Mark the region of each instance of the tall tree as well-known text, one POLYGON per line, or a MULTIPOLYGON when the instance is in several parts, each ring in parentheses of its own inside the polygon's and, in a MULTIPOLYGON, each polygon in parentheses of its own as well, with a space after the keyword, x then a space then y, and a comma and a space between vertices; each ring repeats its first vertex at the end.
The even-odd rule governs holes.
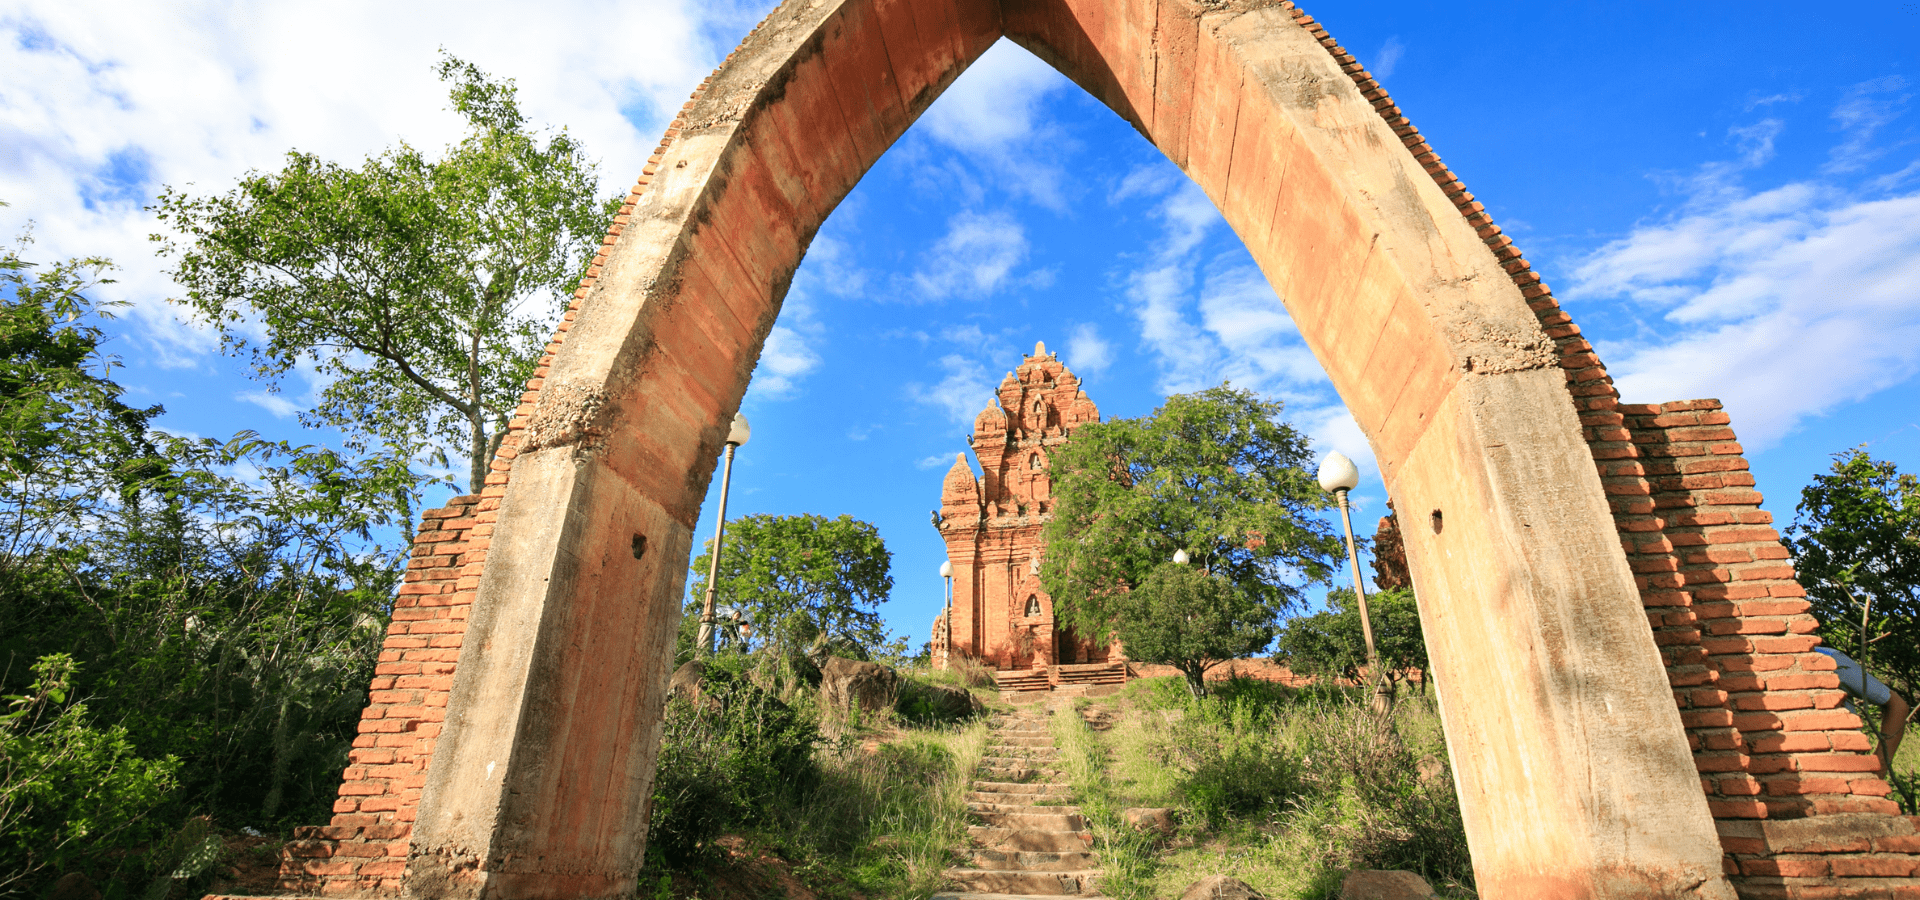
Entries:
POLYGON ((171 274, 187 290, 183 302, 219 329, 225 350, 250 356, 257 375, 276 389, 290 369, 311 365, 326 382, 316 407, 301 414, 305 424, 342 427, 361 450, 374 443, 409 453, 434 443, 466 449, 469 490, 480 491, 488 466, 555 322, 600 240, 617 201, 596 199, 596 166, 563 128, 541 143, 518 109, 513 81, 493 81, 472 64, 445 55, 436 67, 468 125, 467 136, 435 160, 404 143, 351 169, 293 150, 279 173, 250 173, 230 193, 197 197, 168 186, 157 201, 157 214, 176 234, 153 236, 175 263, 171 274))
POLYGON ((1341 545, 1330 525, 1311 513, 1332 503, 1306 468, 1311 458, 1306 438, 1279 418, 1283 404, 1225 385, 1193 394, 1173 396, 1150 416, 1083 425, 1053 456, 1055 511, 1044 533, 1047 549, 1039 577, 1055 601, 1056 615, 1082 635, 1115 633, 1138 659, 1129 628, 1144 628, 1153 605, 1128 598, 1179 550, 1185 550, 1200 573, 1221 579, 1230 591, 1170 580, 1165 592, 1226 604, 1207 615, 1262 629, 1303 602, 1302 583, 1326 580, 1341 556, 1341 545), (1231 612, 1250 605, 1264 613, 1231 612))
MULTIPOLYGON (((743 517, 728 524, 720 562, 716 603, 745 608, 756 630, 755 643, 778 646, 787 652, 803 652, 822 639, 869 651, 886 643, 886 632, 876 608, 889 597, 891 555, 874 525, 844 515, 831 519, 816 515, 783 516, 762 514, 743 517)), ((705 591, 712 544, 693 563, 691 594, 696 608, 705 591)))
MULTIPOLYGON (((1322 675, 1358 681, 1367 662, 1364 638, 1355 594, 1349 586, 1329 591, 1326 611, 1291 619, 1283 629, 1278 640, 1276 658, 1298 674, 1322 675)), ((1367 598, 1377 653, 1385 678, 1394 683, 1418 670, 1423 685, 1427 683, 1429 665, 1416 599, 1410 587, 1377 590, 1367 598)))
POLYGON ((1910 698, 1920 687, 1920 476, 1900 473, 1892 462, 1876 460, 1860 449, 1836 454, 1831 469, 1803 489, 1795 520, 1785 539, 1827 643, 1851 655, 1910 698))

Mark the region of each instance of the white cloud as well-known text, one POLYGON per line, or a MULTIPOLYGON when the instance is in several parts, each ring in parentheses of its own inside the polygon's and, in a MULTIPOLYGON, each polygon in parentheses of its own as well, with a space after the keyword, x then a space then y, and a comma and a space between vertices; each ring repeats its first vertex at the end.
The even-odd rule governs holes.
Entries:
POLYGON ((1080 374, 1097 375, 1105 372, 1113 362, 1113 347, 1100 334, 1097 326, 1091 323, 1084 323, 1075 327, 1069 334, 1065 362, 1080 374))
POLYGON ((907 394, 915 401, 938 408, 952 421, 959 424, 970 425, 992 395, 995 382, 989 378, 987 369, 976 361, 958 353, 942 356, 938 366, 946 373, 942 379, 931 386, 916 382, 906 385, 907 394))
POLYGON ((1670 337, 1660 342, 1625 342, 1601 347, 1626 400, 1646 403, 1714 396, 1725 401, 1744 440, 1757 449, 1768 447, 1804 418, 1920 375, 1920 224, 1920 194, 1877 200, 1857 200, 1833 189, 1802 183, 1697 207, 1669 221, 1642 226, 1630 236, 1604 246, 1579 267, 1570 297, 1619 297, 1663 311, 1670 337))
POLYGON ((922 470, 930 470, 950 467, 953 463, 955 457, 945 454, 935 454, 916 461, 915 466, 922 470))
POLYGON ((1899 76, 1890 75, 1856 85, 1832 112, 1832 117, 1841 127, 1846 139, 1831 151, 1826 170, 1835 173, 1856 172, 1886 153, 1885 149, 1874 146, 1873 139, 1878 129, 1894 120, 1907 99, 1905 95, 1884 97, 1906 88, 1906 81, 1899 76))
POLYGON ((1383 80, 1391 76, 1405 53, 1405 46, 1395 34, 1389 37, 1375 55, 1374 62, 1369 71, 1376 79, 1383 80))
POLYGON ((1050 94, 1073 85, 1063 75, 1018 45, 1003 39, 987 50, 927 111, 915 128, 924 128, 930 137, 962 153, 989 171, 994 182, 1051 209, 1064 212, 1067 208, 1066 186, 1070 178, 1057 162, 1058 148, 1069 136, 1043 118, 1043 103, 1050 94))
MULTIPOLYGON (((1781 125, 1772 119, 1731 131, 1740 152, 1738 160, 1709 163, 1680 184, 1688 190, 1687 203, 1671 216, 1639 224, 1626 236, 1600 247, 1577 265, 1568 298, 1575 303, 1609 300, 1662 320, 1631 339, 1600 342, 1600 350, 1627 401, 1654 402, 1711 397, 1724 400, 1745 443, 1764 450, 1805 418, 1920 376, 1920 217, 1920 193, 1887 196, 1920 162, 1849 188, 1830 180, 1801 180, 1757 191, 1742 188, 1739 178, 1767 162, 1781 125)), ((1885 153, 1870 144, 1872 133, 1895 116, 1894 105, 1874 98, 1904 86, 1896 77, 1868 82, 1850 91, 1833 113, 1844 133, 1822 175, 1855 172, 1885 153)))
POLYGON ((290 418, 300 411, 301 407, 282 396, 264 391, 239 392, 234 399, 254 404, 266 410, 278 418, 290 418))
POLYGON ((146 237, 158 226, 142 209, 163 184, 205 194, 225 190, 249 169, 274 170, 292 147, 349 165, 402 140, 431 151, 457 139, 462 126, 430 68, 441 46, 518 85, 523 109, 535 123, 565 126, 601 159, 604 190, 624 190, 638 174, 665 121, 725 49, 709 46, 705 22, 758 17, 770 3, 713 5, 685 0, 558 0, 534 14, 499 0, 466 3, 432 0, 398 6, 361 0, 329 4, 246 2, 115 3, 104 0, 19 0, 0 15, 0 70, 9 73, 0 100, 0 201, 0 232, 11 237, 29 219, 37 221, 38 249, 48 258, 106 254, 122 264, 119 283, 102 289, 103 298, 130 300, 149 352, 190 359, 213 351, 195 327, 179 325, 163 299, 175 292, 146 237), (581 22, 592 22, 595 33, 622 35, 620 53, 580 52, 581 22))
POLYGON ((795 390, 797 381, 820 365, 822 359, 808 344, 807 338, 793 328, 778 323, 769 333, 763 348, 752 385, 757 395, 778 398, 788 396, 795 390))
POLYGON ((1014 268, 1026 258, 1030 247, 1023 226, 1012 216, 1003 212, 988 214, 961 212, 950 220, 948 232, 922 258, 921 267, 910 278, 920 294, 929 299, 944 299, 956 296, 979 298, 989 295, 1010 281, 1014 268))

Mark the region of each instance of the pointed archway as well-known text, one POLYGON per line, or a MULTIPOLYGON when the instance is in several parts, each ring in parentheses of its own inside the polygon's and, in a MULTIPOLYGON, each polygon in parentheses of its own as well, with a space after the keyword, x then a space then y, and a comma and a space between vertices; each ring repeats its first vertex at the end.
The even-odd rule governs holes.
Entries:
MULTIPOLYGON (((1707 455, 1724 474, 1738 454, 1706 407, 1622 407, 1587 346, 1503 235, 1354 60, 1290 3, 1269 0, 789 0, 755 28, 682 111, 625 207, 533 383, 487 488, 424 528, 335 820, 298 871, 337 890, 406 890, 413 896, 611 897, 631 894, 644 843, 658 723, 694 523, 728 424, 814 231, 867 170, 970 63, 1003 36, 1057 67, 1144 134, 1203 188, 1250 250, 1371 442, 1396 505, 1410 523, 1406 537, 1480 889, 1486 897, 1733 897, 1722 865, 1747 866, 1713 816, 1766 818, 1774 802, 1728 800, 1740 791, 1778 793, 1780 811, 1884 813, 1871 790, 1847 782, 1759 781, 1740 729, 1836 733, 1827 757, 1841 759, 1843 721, 1740 724, 1727 694, 1688 669, 1712 655, 1772 653, 1798 681, 1743 689, 1829 708, 1830 685, 1790 635, 1806 632, 1789 575, 1759 554, 1770 539, 1744 511, 1688 521, 1700 543, 1733 541, 1756 567, 1734 571, 1715 561, 1722 583, 1748 579, 1712 597, 1772 598, 1725 614, 1785 636, 1778 645, 1702 639, 1694 610, 1709 576, 1670 585, 1635 573, 1695 565, 1664 538, 1669 520, 1639 528, 1663 496, 1693 508, 1750 502, 1736 492, 1693 497, 1702 477, 1674 463, 1670 485, 1640 448, 1656 442, 1707 455), (1702 770, 1731 776, 1703 792, 1702 770), (1657 539, 1622 547, 1635 528, 1657 539)), ((1758 831, 1748 857, 1767 857, 1772 832, 1758 831)))

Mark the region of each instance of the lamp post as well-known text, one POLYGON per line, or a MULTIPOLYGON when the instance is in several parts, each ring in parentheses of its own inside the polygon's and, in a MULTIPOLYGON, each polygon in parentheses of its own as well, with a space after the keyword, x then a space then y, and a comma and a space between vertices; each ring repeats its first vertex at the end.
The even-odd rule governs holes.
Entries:
POLYGON ((943 656, 944 667, 952 668, 951 656, 953 647, 952 631, 953 593, 952 586, 953 568, 950 560, 945 560, 940 566, 939 573, 944 582, 944 613, 943 618, 944 626, 945 650, 943 656))
POLYGON ((714 650, 715 603, 718 572, 724 537, 727 503, 730 486, 731 467, 737 447, 745 445, 750 437, 750 426, 743 414, 736 413, 725 442, 722 490, 717 513, 717 530, 711 554, 709 578, 703 602, 698 639, 698 649, 702 656, 711 655, 714 650))
POLYGON ((1343 524, 1344 537, 1360 613, 1368 668, 1377 682, 1375 696, 1375 710, 1383 712, 1389 707, 1384 678, 1377 655, 1350 516, 1348 494, 1358 484, 1359 474, 1356 466, 1349 458, 1336 451, 1330 453, 1319 468, 1318 479, 1320 486, 1337 498, 1343 524))

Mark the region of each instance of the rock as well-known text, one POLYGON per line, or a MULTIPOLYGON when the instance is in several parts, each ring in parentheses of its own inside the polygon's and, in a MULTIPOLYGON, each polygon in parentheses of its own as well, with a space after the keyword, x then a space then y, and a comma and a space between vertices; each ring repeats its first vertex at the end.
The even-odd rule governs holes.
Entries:
POLYGON ((1227 876, 1215 875, 1203 879, 1189 886, 1182 894, 1180 900, 1267 900, 1264 896, 1245 883, 1227 876))
POLYGON ((705 661, 695 658, 680 666, 671 676, 667 693, 667 699, 683 698, 691 702, 697 702, 701 695, 701 683, 704 677, 705 661))
POLYGON ((828 657, 822 667, 821 697, 830 707, 843 712, 851 711, 855 704, 865 713, 893 708, 899 685, 899 675, 882 665, 837 657, 828 657))
POLYGON ((56 881, 44 896, 42 900, 101 900, 102 895, 85 874, 74 872, 64 875, 56 881))
POLYGON ((1422 876, 1412 872, 1381 870, 1366 870, 1351 873, 1344 879, 1339 900, 1426 900, 1435 896, 1433 890, 1422 876))
POLYGON ((1428 756, 1420 759, 1417 764, 1418 777, 1422 782, 1429 781, 1442 777, 1446 772, 1447 768, 1445 763, 1434 757, 1428 756))
POLYGON ((1172 810, 1167 808, 1130 808, 1122 811, 1121 815, 1124 821, 1135 830, 1153 833, 1160 836, 1170 836, 1175 830, 1175 822, 1172 810))

